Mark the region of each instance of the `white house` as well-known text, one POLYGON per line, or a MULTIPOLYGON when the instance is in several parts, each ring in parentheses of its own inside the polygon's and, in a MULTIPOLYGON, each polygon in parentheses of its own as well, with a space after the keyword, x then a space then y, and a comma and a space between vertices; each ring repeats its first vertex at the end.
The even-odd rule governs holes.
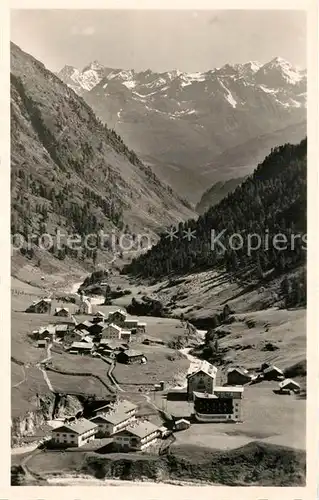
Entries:
POLYGON ((52 430, 52 440, 54 444, 65 447, 79 447, 93 440, 98 430, 98 426, 93 422, 86 419, 80 419, 70 423, 63 425, 52 430))
POLYGON ((188 397, 191 398, 194 391, 203 392, 213 394, 214 390, 214 383, 216 378, 217 372, 217 368, 205 361, 201 363, 196 371, 187 375, 187 389, 188 397))
POLYGON ((122 430, 129 426, 134 421, 135 417, 127 414, 127 413, 120 411, 115 411, 117 412, 103 414, 99 414, 94 417, 90 420, 98 426, 98 434, 100 437, 105 436, 109 436, 122 430))
POLYGON ((279 386, 280 390, 287 390, 292 391, 296 393, 299 393, 301 388, 299 383, 291 379, 286 379, 279 383, 279 386))
POLYGON ((160 428, 145 419, 144 421, 138 421, 133 425, 128 426, 125 430, 120 431, 113 436, 113 442, 115 447, 120 450, 127 451, 142 451, 152 445, 156 444, 159 438, 161 438, 161 433, 160 428))

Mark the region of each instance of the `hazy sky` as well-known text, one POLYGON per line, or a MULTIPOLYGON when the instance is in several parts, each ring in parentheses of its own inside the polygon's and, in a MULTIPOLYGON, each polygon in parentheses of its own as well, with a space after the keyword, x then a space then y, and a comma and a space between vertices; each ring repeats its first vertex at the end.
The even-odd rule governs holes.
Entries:
POLYGON ((208 70, 229 63, 239 63, 254 60, 265 62, 275 57, 280 56, 301 67, 306 67, 306 14, 301 11, 247 11, 189 11, 95 10, 14 10, 11 16, 11 39, 25 51, 30 53, 53 71, 59 70, 66 64, 73 65, 81 69, 91 61, 96 60, 108 67, 140 70, 147 69, 162 71, 174 69, 191 72, 208 70))

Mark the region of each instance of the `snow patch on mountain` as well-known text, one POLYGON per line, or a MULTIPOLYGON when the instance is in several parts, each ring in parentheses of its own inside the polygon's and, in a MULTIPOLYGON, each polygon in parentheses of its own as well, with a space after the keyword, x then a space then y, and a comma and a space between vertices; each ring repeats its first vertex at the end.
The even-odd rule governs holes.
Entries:
POLYGON ((236 108, 237 106, 237 102, 234 98, 230 91, 229 90, 224 84, 221 80, 222 79, 218 79, 219 82, 226 92, 225 97, 225 98, 233 108, 236 108))

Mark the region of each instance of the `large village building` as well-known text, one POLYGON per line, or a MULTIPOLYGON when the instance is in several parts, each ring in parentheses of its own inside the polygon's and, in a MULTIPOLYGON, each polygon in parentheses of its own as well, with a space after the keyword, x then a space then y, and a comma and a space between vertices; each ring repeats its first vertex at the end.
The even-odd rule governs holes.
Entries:
POLYGON ((201 392, 205 392, 213 395, 214 385, 217 373, 217 368, 205 361, 203 361, 195 372, 188 374, 187 379, 187 390, 188 398, 191 399, 194 391, 201 392))
POLYGON ((152 445, 156 444, 161 435, 160 429, 149 421, 135 421, 137 422, 133 425, 128 426, 125 430, 119 432, 114 435, 113 440, 114 445, 118 450, 123 451, 142 451, 152 445))
POLYGON ((200 422, 222 422, 226 421, 233 422, 238 422, 242 420, 242 409, 243 387, 219 387, 215 386, 213 394, 198 392, 193 392, 194 402, 194 415, 196 420, 200 422))
POLYGON ((75 421, 71 423, 65 424, 57 428, 52 430, 52 440, 54 444, 63 447, 79 447, 93 440, 98 430, 98 426, 93 422, 86 419, 75 420, 75 421))
POLYGON ((110 436, 124 429, 130 425, 134 421, 135 417, 123 411, 117 411, 104 414, 100 413, 91 419, 91 421, 98 425, 98 433, 99 437, 106 436, 110 436))

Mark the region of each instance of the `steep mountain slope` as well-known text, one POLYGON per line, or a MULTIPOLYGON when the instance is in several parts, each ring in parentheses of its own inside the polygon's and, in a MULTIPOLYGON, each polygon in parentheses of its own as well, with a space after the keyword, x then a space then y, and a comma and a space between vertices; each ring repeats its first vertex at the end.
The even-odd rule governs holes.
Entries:
POLYGON ((256 169, 254 173, 217 205, 211 208, 196 221, 191 220, 172 229, 172 234, 163 234, 159 242, 146 254, 135 260, 125 269, 128 272, 147 277, 166 276, 172 274, 184 274, 205 269, 219 268, 239 274, 259 279, 265 277, 268 273, 280 275, 306 262, 306 209, 307 143, 304 139, 298 146, 288 144, 274 149, 256 169), (278 234, 282 242, 278 244, 278 234))
POLYGON ((154 233, 167 224, 190 216, 193 212, 169 187, 161 183, 149 167, 145 166, 133 151, 129 150, 120 137, 101 123, 87 104, 41 63, 12 44, 11 49, 11 167, 12 189, 12 231, 25 235, 45 233, 54 234, 58 228, 65 229, 70 233, 83 235, 100 230, 137 232, 145 228, 154 233))
MULTIPOLYGON (((95 62, 79 72, 76 68, 64 68, 58 75, 84 97, 102 120, 110 124, 124 137, 125 141, 156 168, 156 172, 166 180, 173 181, 173 187, 184 195, 193 196, 192 190, 184 181, 184 167, 194 182, 196 196, 192 198, 198 200, 200 189, 208 188, 204 181, 212 183, 225 178, 222 171, 213 171, 203 179, 199 179, 198 173, 219 154, 255 138, 304 121, 306 117, 306 74, 279 57, 263 65, 252 62, 244 64, 228 65, 201 73, 185 73, 178 71, 156 73, 149 70, 142 72, 106 69, 95 62), (172 174, 180 169, 179 174, 172 174)), ((281 139, 275 138, 270 147, 283 143, 281 139)), ((294 143, 294 137, 288 136, 286 140, 294 143)), ((233 172, 227 178, 239 176, 233 172)))
POLYGON ((203 214, 211 207, 217 204, 231 192, 234 191, 237 186, 243 182, 244 178, 239 178, 231 179, 227 181, 220 181, 216 183, 204 193, 200 201, 196 206, 196 210, 199 214, 203 214))

